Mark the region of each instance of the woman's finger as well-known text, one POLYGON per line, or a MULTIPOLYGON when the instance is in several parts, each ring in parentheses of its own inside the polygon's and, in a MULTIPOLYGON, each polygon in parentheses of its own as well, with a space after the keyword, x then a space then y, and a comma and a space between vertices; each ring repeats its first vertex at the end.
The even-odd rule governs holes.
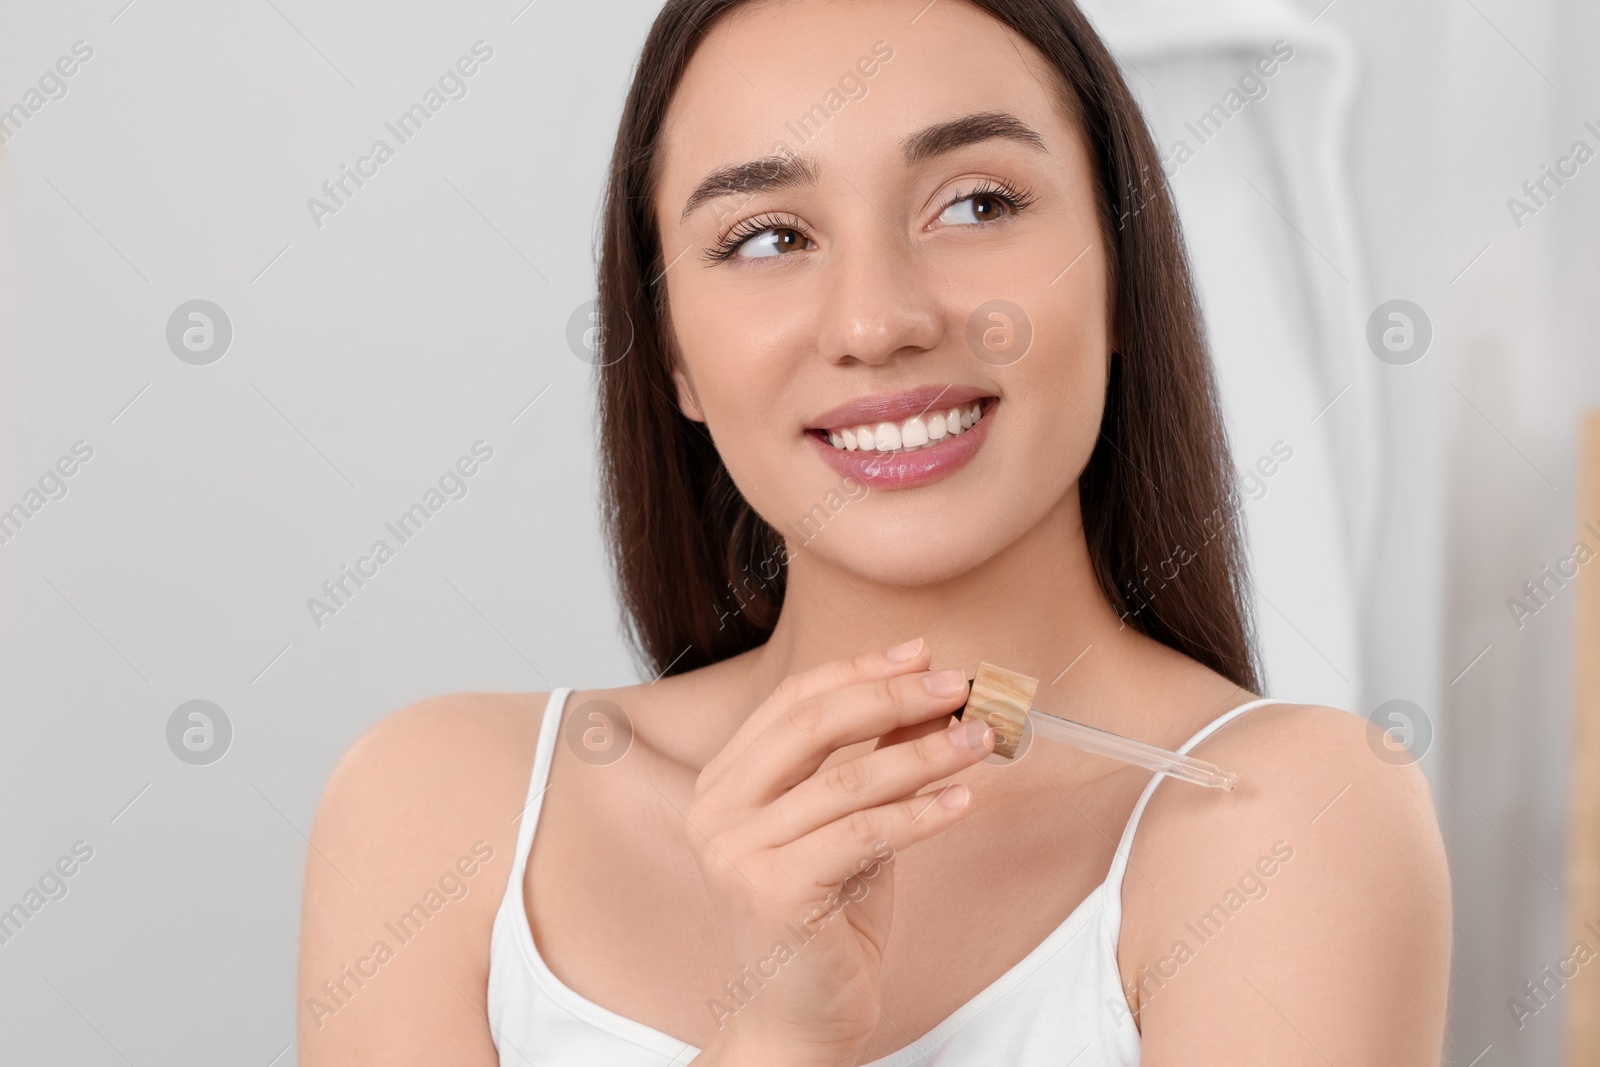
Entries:
POLYGON ((985 722, 974 719, 911 741, 879 749, 820 770, 769 805, 741 830, 755 847, 786 845, 853 812, 907 797, 982 760, 993 750, 994 732, 985 722))
POLYGON ((869 651, 826 663, 783 679, 774 691, 741 725, 716 757, 706 764, 699 777, 698 788, 703 790, 717 783, 730 767, 737 766, 751 742, 798 703, 844 687, 926 670, 929 661, 926 641, 920 637, 897 646, 869 651))
POLYGON ((857 684, 801 700, 775 719, 746 747, 737 763, 726 770, 716 784, 719 808, 725 805, 753 808, 767 805, 813 775, 835 751, 928 720, 948 717, 968 695, 965 677, 960 670, 900 675, 857 684))
POLYGON ((957 783, 875 807, 855 811, 822 827, 791 844, 785 851, 794 850, 798 870, 810 871, 819 886, 835 885, 858 873, 864 860, 876 855, 881 857, 885 845, 893 854, 945 830, 964 817, 971 806, 972 792, 964 785, 957 783))

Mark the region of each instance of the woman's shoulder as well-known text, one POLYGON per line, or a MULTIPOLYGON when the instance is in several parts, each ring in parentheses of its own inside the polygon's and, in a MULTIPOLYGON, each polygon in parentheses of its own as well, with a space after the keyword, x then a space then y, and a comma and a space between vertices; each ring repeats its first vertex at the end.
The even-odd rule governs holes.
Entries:
POLYGON ((1154 791, 1139 825, 1123 885, 1124 921, 1123 964, 1174 970, 1192 958, 1207 957, 1192 967, 1215 981, 1173 982, 1165 989, 1139 989, 1157 1014, 1209 1012, 1216 996, 1256 996, 1244 982, 1251 979, 1289 1019, 1295 1007, 1316 1018, 1336 1006, 1349 1018, 1363 1017, 1383 995, 1423 1003, 1445 994, 1430 983, 1439 954, 1449 957, 1449 875, 1429 782, 1414 758, 1365 718, 1327 706, 1273 703, 1247 710, 1196 745, 1192 753, 1239 775, 1234 792, 1200 789, 1172 780, 1154 791), (1373 971, 1416 983, 1409 991, 1371 980, 1373 971))
POLYGON ((310 840, 313 850, 307 885, 320 857, 335 870, 325 878, 356 885, 408 885, 418 878, 429 881, 463 854, 492 853, 496 858, 481 865, 503 887, 511 865, 498 859, 511 854, 517 831, 515 821, 525 797, 547 693, 458 692, 428 698, 395 710, 366 731, 346 751, 331 773, 319 805, 310 840))
POLYGON ((509 879, 546 694, 465 692, 427 698, 391 713, 360 736, 340 758, 325 787, 308 841, 299 956, 301 1063, 339 1063, 448 1050, 452 1062, 492 1062, 493 1045, 473 1020, 483 1015, 490 931, 509 879), (462 1016, 418 1008, 460 995, 462 1016), (372 983, 379 970, 392 976, 372 983))
POLYGON ((389 812, 403 816, 406 809, 420 804, 435 809, 456 799, 465 807, 510 789, 516 793, 526 786, 548 693, 457 692, 425 698, 392 712, 365 731, 345 752, 334 769, 323 797, 323 809, 339 808, 352 801, 370 809, 369 816, 381 816, 389 812))
MULTIPOLYGON (((434 696, 400 708, 371 726, 346 750, 328 779, 310 838, 313 847, 345 857, 349 865, 367 871, 379 882, 405 877, 404 868, 481 839, 498 854, 514 846, 550 692, 465 692, 434 696)), ((659 696, 669 688, 664 681, 659 687, 633 686, 569 691, 567 720, 582 716, 586 724, 607 710, 613 726, 624 720, 641 738, 657 730, 659 696)), ((495 872, 502 883, 509 873, 508 863, 495 872)))
POLYGON ((1173 780, 1154 791, 1141 820, 1131 855, 1145 871, 1171 872, 1173 884, 1229 880, 1281 841, 1280 851, 1310 851, 1351 874, 1386 870, 1390 875, 1423 874, 1425 868, 1443 873, 1443 852, 1430 784, 1415 758, 1367 719, 1333 707, 1273 702, 1246 711, 1198 743, 1190 753, 1238 774, 1239 784, 1232 792, 1195 788, 1173 780))
POLYGON ((1306 824, 1319 824, 1348 799, 1352 809, 1383 812, 1389 820, 1402 819, 1414 829, 1426 829, 1434 820, 1430 785, 1415 756, 1399 746, 1371 721, 1334 707, 1284 702, 1261 702, 1215 730, 1191 750, 1192 754, 1236 772, 1241 782, 1233 792, 1206 791, 1199 804, 1190 790, 1156 790, 1147 812, 1156 825, 1186 823, 1191 830, 1214 818, 1223 817, 1231 824, 1254 818, 1289 825, 1302 813, 1306 824))

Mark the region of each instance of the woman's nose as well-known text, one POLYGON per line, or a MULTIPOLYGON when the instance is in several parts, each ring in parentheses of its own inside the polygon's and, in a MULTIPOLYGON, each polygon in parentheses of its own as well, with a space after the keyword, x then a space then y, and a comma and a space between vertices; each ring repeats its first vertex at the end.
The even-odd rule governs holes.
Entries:
POLYGON ((827 272, 818 342, 822 356, 834 362, 853 360, 872 365, 882 364, 904 349, 932 350, 943 338, 944 327, 938 296, 940 277, 933 263, 880 216, 874 215, 867 232, 841 238, 825 266, 827 272))

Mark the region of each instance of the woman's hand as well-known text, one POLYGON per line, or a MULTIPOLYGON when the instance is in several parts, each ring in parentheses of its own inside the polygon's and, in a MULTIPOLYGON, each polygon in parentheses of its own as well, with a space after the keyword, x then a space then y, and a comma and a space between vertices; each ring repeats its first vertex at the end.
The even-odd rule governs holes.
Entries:
POLYGON ((961 671, 928 671, 924 643, 919 639, 891 649, 863 654, 785 678, 699 775, 684 832, 722 921, 722 934, 743 965, 725 987, 723 1029, 697 1062, 848 1063, 877 1026, 880 966, 890 927, 894 856, 898 851, 943 831, 964 816, 971 794, 963 784, 918 792, 980 760, 993 749, 993 732, 976 719, 928 733, 927 726, 961 706, 969 690, 961 671), (819 770, 835 750, 877 738, 881 743, 870 752, 819 770))

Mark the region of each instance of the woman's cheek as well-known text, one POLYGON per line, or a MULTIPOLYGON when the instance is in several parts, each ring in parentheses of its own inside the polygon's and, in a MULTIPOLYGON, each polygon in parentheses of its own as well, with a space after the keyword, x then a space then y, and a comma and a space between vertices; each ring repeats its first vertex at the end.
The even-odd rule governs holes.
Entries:
POLYGON ((1058 477, 1071 482, 1083 470, 1098 438, 1108 380, 1105 342, 1098 330, 1084 330, 1075 322, 1067 322, 1048 332, 1028 358, 1034 361, 1017 382, 1005 386, 1027 404, 1038 406, 1029 440, 1019 444, 1025 463, 1032 461, 1057 470, 1058 477))

